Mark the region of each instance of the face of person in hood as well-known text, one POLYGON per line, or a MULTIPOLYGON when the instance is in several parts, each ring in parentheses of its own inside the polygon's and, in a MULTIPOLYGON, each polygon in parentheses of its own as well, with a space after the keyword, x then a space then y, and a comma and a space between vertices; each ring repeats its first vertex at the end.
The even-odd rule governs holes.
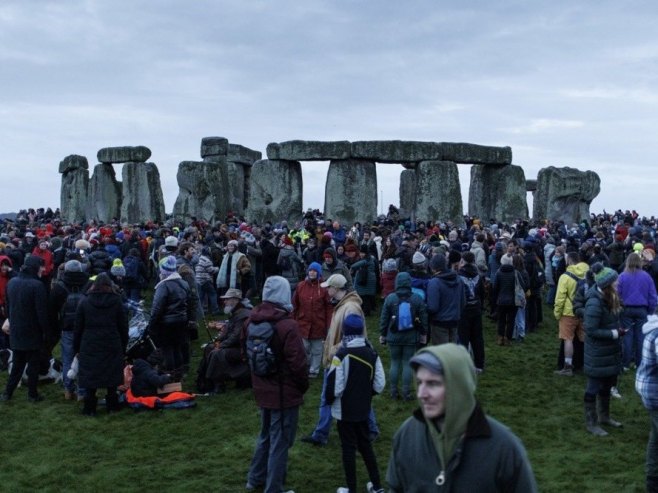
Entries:
POLYGON ((445 412, 445 390, 444 377, 431 371, 423 366, 419 366, 416 372, 417 392, 417 397, 423 414, 426 419, 435 419, 441 417, 445 412))
POLYGON ((308 271, 308 275, 309 279, 314 280, 318 278, 318 272, 314 269, 312 269, 308 271))

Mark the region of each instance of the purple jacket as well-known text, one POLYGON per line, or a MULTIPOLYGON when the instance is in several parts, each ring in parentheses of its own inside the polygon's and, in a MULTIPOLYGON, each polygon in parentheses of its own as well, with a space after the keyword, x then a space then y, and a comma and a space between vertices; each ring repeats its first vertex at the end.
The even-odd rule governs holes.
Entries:
POLYGON ((657 301, 656 289, 652 277, 642 269, 632 273, 628 272, 623 272, 619 277, 618 285, 617 289, 621 300, 624 306, 646 306, 649 313, 655 312, 657 301))

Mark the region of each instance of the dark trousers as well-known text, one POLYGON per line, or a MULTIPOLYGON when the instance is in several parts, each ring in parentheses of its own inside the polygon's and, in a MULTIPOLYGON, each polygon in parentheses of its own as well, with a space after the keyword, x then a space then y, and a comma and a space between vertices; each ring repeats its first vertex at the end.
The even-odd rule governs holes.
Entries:
POLYGON ((375 295, 363 295, 361 297, 363 302, 362 305, 365 317, 370 316, 371 312, 376 309, 376 302, 375 295))
POLYGON ((7 383, 5 391, 10 397, 18 385, 27 364, 28 390, 28 395, 32 397, 37 396, 37 386, 40 361, 40 350, 23 351, 19 350, 13 350, 13 366, 7 383))
POLYGON ((533 293, 526 301, 526 332, 533 332, 537 329, 538 321, 538 314, 539 308, 538 306, 541 302, 541 297, 533 293))
POLYGON ((498 313, 497 327, 499 336, 504 337, 511 340, 513 332, 516 314, 518 309, 515 305, 499 305, 497 309, 498 313))
POLYGON ((464 345, 468 349, 470 343, 473 353, 475 367, 479 369, 483 369, 485 356, 484 351, 483 328, 482 323, 482 314, 479 306, 467 308, 463 311, 458 330, 460 344, 464 345))
POLYGON ((379 490, 381 486, 380 476, 376 458, 369 437, 369 429, 367 420, 356 422, 348 422, 341 420, 337 420, 337 428, 341 444, 343 465, 347 486, 350 492, 357 492, 356 475, 356 454, 357 448, 363 459, 370 479, 375 490, 379 490))

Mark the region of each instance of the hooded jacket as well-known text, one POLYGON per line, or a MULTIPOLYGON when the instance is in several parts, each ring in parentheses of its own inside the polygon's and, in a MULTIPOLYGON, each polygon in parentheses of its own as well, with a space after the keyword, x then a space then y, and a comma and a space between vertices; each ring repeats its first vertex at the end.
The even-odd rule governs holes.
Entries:
POLYGON ((605 302, 599 289, 594 285, 587 293, 587 300, 584 313, 585 344, 584 353, 584 373, 588 376, 597 378, 615 376, 621 372, 622 366, 622 344, 617 332, 619 325, 619 315, 610 311, 605 302))
POLYGON ((642 352, 642 360, 636 374, 635 389, 640 396, 645 407, 650 410, 658 410, 658 346, 657 342, 658 338, 658 315, 649 315, 647 320, 642 329, 644 336, 645 335, 642 352))
POLYGON ((347 287, 353 287, 353 281, 349 269, 343 261, 338 260, 336 250, 333 248, 325 248, 323 255, 327 255, 328 254, 332 256, 333 260, 332 264, 330 265, 325 262, 322 263, 322 278, 326 280, 333 274, 342 274, 347 280, 347 287))
POLYGON ((381 312, 379 325, 380 335, 385 338, 388 344, 397 345, 416 345, 421 335, 427 335, 428 331, 428 317, 426 304, 418 294, 412 293, 412 280, 410 274, 406 272, 400 272, 395 279, 395 292, 388 295, 385 300, 381 312), (398 331, 396 326, 399 304, 403 301, 410 301, 412 317, 418 321, 413 330, 398 331))
POLYGON ((48 308, 48 297, 45 285, 38 277, 38 268, 24 266, 18 276, 10 280, 7 286, 7 312, 11 327, 10 345, 12 350, 21 350, 25 351, 41 349, 49 332, 48 308))
MULTIPOLYGON (((298 283, 292 299, 293 309, 292 316, 298 323, 301 336, 305 339, 325 339, 327 334, 333 312, 333 307, 328 293, 328 289, 320 286, 322 281, 321 272, 318 272, 318 277, 313 280, 308 277, 304 280, 298 283)), ((319 264, 315 263, 315 267, 321 271, 319 264)))
MULTIPOLYGON (((565 273, 560 276, 557 284, 556 295, 554 305, 554 317, 558 320, 563 316, 575 316, 573 303, 576 296, 577 285, 577 281, 565 273)), ((590 266, 582 261, 577 264, 568 266, 566 271, 574 275, 580 279, 584 280, 587 272, 590 266)))
POLYGON ((429 281, 427 285, 427 306, 431 322, 441 324, 455 325, 459 322, 461 315, 466 303, 465 291, 465 287, 456 272, 451 271, 444 271, 434 275, 429 281))
POLYGON ((432 353, 442 364, 445 384, 445 414, 437 420, 426 420, 419 408, 405 421, 395 434, 386 477, 390 490, 395 493, 412 493, 476 491, 482 493, 506 491, 524 493, 536 492, 537 488, 525 449, 519 439, 506 427, 494 419, 485 415, 475 399, 475 369, 468 353, 464 348, 454 344, 446 344, 420 349, 432 353), (438 439, 433 438, 430 427, 435 427, 438 439), (441 475, 445 482, 441 487, 436 482, 441 475))

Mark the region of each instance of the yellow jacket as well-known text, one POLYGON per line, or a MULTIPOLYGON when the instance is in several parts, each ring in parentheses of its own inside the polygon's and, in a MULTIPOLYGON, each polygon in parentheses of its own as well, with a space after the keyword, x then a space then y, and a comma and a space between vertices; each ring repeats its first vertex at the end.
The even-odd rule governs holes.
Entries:
MULTIPOLYGON (((575 316, 573 309, 573 301, 576 294, 577 282, 566 273, 561 275, 558 281, 554 306, 554 317, 558 320, 563 316, 575 316)), ((589 265, 584 262, 567 267, 566 271, 571 273, 581 279, 585 279, 586 274, 589 269, 589 265)))

